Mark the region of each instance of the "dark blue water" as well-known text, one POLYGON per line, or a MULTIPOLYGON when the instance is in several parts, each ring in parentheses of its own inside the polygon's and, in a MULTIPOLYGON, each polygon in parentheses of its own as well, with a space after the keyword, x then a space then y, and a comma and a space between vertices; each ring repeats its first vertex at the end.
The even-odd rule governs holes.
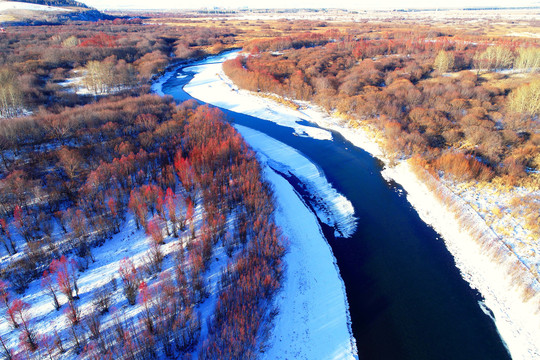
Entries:
MULTIPOLYGON (((352 330, 356 340, 360 359, 462 360, 487 359, 510 359, 491 319, 483 313, 478 303, 482 299, 461 277, 452 257, 435 231, 424 223, 406 200, 399 185, 387 182, 381 177, 382 164, 361 149, 356 148, 334 131, 332 141, 294 136, 292 130, 264 120, 222 109, 230 121, 262 132, 298 150, 323 170, 329 182, 353 204, 358 221, 358 228, 351 238, 335 238, 332 230, 323 226, 325 234, 332 248, 346 288, 352 322, 352 330)), ((192 98, 181 89, 191 78, 190 73, 179 69, 178 73, 188 77, 179 79, 174 76, 162 86, 164 93, 172 95, 178 103, 192 98)))

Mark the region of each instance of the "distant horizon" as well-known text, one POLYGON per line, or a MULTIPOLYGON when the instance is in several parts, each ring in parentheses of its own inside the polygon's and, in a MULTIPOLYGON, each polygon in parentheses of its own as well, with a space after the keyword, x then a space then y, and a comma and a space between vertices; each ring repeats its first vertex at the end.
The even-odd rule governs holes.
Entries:
POLYGON ((201 0, 196 2, 197 6, 192 6, 193 2, 164 0, 157 0, 150 2, 143 0, 83 0, 79 1, 100 10, 181 10, 216 9, 281 9, 336 9, 359 10, 379 10, 412 9, 418 10, 427 9, 436 9, 447 10, 469 8, 505 8, 528 7, 540 7, 540 1, 518 0, 509 4, 509 0, 458 0, 450 4, 446 1, 417 0, 405 2, 398 0, 369 0, 361 2, 348 0, 275 0, 268 4, 263 3, 253 6, 254 2, 245 0, 201 0))

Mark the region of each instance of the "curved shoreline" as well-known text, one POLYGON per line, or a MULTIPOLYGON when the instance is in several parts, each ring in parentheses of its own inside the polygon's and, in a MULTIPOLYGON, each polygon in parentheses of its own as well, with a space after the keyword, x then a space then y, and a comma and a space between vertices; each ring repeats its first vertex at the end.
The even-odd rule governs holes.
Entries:
MULTIPOLYGON (((319 220, 340 229, 341 224, 350 231, 354 231, 354 219, 352 206, 348 200, 334 190, 317 167, 294 149, 258 131, 238 125, 234 125, 248 144, 255 149, 262 166, 265 179, 273 186, 276 199, 276 207, 275 218, 288 242, 288 250, 284 258, 285 274, 281 291, 276 295, 275 304, 279 310, 272 322, 273 326, 264 342, 261 357, 265 359, 345 359, 349 360, 358 359, 355 339, 352 333, 349 309, 344 283, 340 275, 336 260, 319 224, 319 220), (321 189, 326 194, 330 194, 333 200, 321 199, 320 204, 313 209, 308 206, 290 183, 273 168, 293 173, 315 189, 321 189), (285 152, 287 161, 280 160, 285 152)), ((163 96, 162 85, 176 72, 172 69, 152 84, 152 91, 163 96)), ((205 65, 204 60, 192 66, 205 65)), ((322 129, 319 133, 329 133, 322 129)))
POLYGON ((285 149, 282 155, 290 150, 283 144, 260 132, 238 125, 234 125, 249 145, 255 148, 264 170, 265 179, 272 184, 276 200, 276 209, 275 218, 288 242, 288 250, 283 261, 286 265, 284 281, 282 288, 275 298, 279 312, 275 319, 268 345, 262 356, 265 359, 357 359, 356 343, 351 330, 347 299, 344 285, 333 253, 322 232, 314 212, 309 208, 287 180, 272 169, 271 164, 280 160, 276 157, 269 157, 266 149, 283 145, 285 149), (260 146, 265 142, 270 144, 260 146))
MULTIPOLYGON (((484 310, 486 306, 492 311, 497 328, 513 359, 540 359, 540 345, 534 340, 540 338, 540 315, 535 307, 536 298, 524 303, 505 267, 494 262, 467 232, 462 231, 462 226, 456 221, 447 221, 454 218, 456 214, 446 208, 411 170, 406 162, 401 162, 397 167, 385 169, 384 174, 404 187, 408 194, 407 198, 425 222, 430 225, 443 237, 446 246, 453 256, 463 278, 485 298, 485 305, 479 304, 484 310)), ((298 121, 306 118, 323 128, 337 131, 354 145, 365 150, 388 164, 378 144, 363 130, 350 128, 343 120, 330 116, 323 111, 306 102, 297 102, 303 105, 302 111, 294 110, 270 99, 260 97, 248 91, 238 89, 219 67, 214 69, 212 84, 194 91, 186 88, 191 95, 218 106, 273 121, 272 114, 265 116, 256 111, 263 107, 278 109, 280 113, 296 117, 298 121), (241 102, 233 103, 229 102, 231 93, 249 98, 249 105, 241 102)), ((285 125, 294 129, 300 136, 304 135, 298 124, 293 121, 285 125)), ((477 221, 479 226, 488 226, 482 221, 477 221)))

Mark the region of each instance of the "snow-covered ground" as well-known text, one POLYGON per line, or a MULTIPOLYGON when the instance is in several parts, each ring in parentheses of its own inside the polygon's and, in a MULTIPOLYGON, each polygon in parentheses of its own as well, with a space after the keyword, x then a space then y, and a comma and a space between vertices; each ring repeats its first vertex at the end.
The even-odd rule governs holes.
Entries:
MULTIPOLYGON (((118 316, 122 321, 136 323, 144 309, 142 305, 129 305, 123 291, 122 281, 119 276, 119 269, 124 258, 130 259, 138 270, 139 275, 151 286, 159 281, 158 276, 148 274, 143 270, 148 261, 151 239, 142 228, 137 230, 133 216, 128 212, 126 222, 121 226, 121 231, 105 241, 101 246, 91 249, 95 260, 89 262, 88 268, 77 272, 80 298, 75 302, 82 319, 93 311, 94 296, 102 290, 110 296, 110 311, 101 316, 101 329, 104 334, 114 326, 114 319, 118 316)), ((59 311, 55 311, 52 299, 40 284, 40 278, 32 281, 23 296, 16 296, 31 306, 29 311, 32 327, 39 336, 52 336, 57 332, 67 352, 55 354, 55 359, 74 359, 78 358, 74 351, 70 326, 66 315, 67 299, 62 293, 56 292, 61 306, 59 311)), ((205 289, 208 296, 195 309, 201 315, 201 339, 207 335, 207 320, 214 311, 219 289, 219 280, 229 258, 220 240, 213 249, 211 262, 205 274, 205 289)), ((168 273, 174 276, 174 258, 180 247, 186 245, 189 237, 189 229, 180 232, 180 237, 165 236, 163 245, 159 246, 164 257, 161 274, 168 273)), ((8 348, 14 350, 19 348, 19 331, 13 329, 4 316, 0 322, 0 336, 6 343, 8 348)), ((200 203, 195 209, 193 222, 197 235, 201 226, 203 208, 200 203)), ((23 239, 17 236, 18 247, 22 248, 23 239)), ((62 236, 57 227, 55 236, 62 236)), ((197 358, 198 347, 192 355, 197 358)), ((76 330, 82 333, 81 324, 76 330)), ((228 220, 228 227, 232 226, 233 222, 228 220)), ((18 354, 22 360, 24 354, 18 354)))
MULTIPOLYGON (((78 95, 96 95, 93 91, 88 88, 84 83, 84 75, 78 75, 84 72, 84 70, 74 70, 74 72, 77 76, 69 78, 57 84, 61 86, 67 90, 67 91, 76 93, 78 95)), ((108 95, 117 93, 128 88, 124 86, 115 86, 117 87, 107 89, 105 92, 98 92, 97 96, 98 95, 108 95)), ((164 95, 161 91, 161 86, 162 82, 161 80, 152 85, 152 90, 156 93, 162 96, 164 95)))
POLYGON ((81 76, 77 76, 58 83, 58 85, 59 85, 67 89, 68 91, 73 92, 79 95, 93 95, 91 91, 83 85, 83 77, 81 76))
POLYGON ((506 34, 506 36, 516 37, 535 38, 540 38, 540 33, 534 32, 536 33, 529 32, 523 31, 525 32, 514 32, 506 34))
POLYGON ((70 9, 51 6, 35 4, 30 3, 18 2, 4 1, 0 1, 0 11, 15 10, 28 10, 37 11, 60 12, 71 12, 72 10, 70 9))
MULTIPOLYGON (((455 218, 455 214, 436 198, 416 176, 404 161, 397 166, 386 170, 385 175, 401 184, 408 193, 407 199, 417 210, 425 222, 432 225, 443 237, 448 248, 454 256, 458 267, 471 286, 479 290, 485 299, 485 304, 493 312, 497 327, 511 354, 514 359, 540 359, 540 314, 537 307, 540 295, 538 290, 534 298, 524 301, 508 273, 507 267, 496 263, 477 243, 455 218)), ((268 98, 263 98, 244 90, 239 90, 223 72, 220 64, 210 64, 189 68, 196 73, 194 78, 184 89, 194 97, 211 104, 271 121, 293 128, 298 135, 309 136, 319 139, 330 139, 331 135, 322 129, 313 129, 297 123, 303 119, 316 123, 322 127, 338 131, 354 145, 362 148, 377 157, 386 160, 380 147, 370 134, 361 129, 353 129, 344 120, 331 116, 311 104, 298 102, 302 107, 298 110, 294 110, 268 98)), ((477 226, 486 227, 486 231, 492 231, 480 216, 474 218, 477 226)), ((467 209, 470 205, 455 195, 456 201, 462 201, 461 207, 467 209)), ((483 201, 491 201, 488 195, 483 201)), ((479 215, 471 208, 471 214, 479 215)))
POLYGON ((299 161, 309 162, 293 149, 264 134, 236 124, 236 129, 240 132, 248 143, 256 150, 263 165, 265 177, 273 186, 277 207, 275 215, 276 223, 280 226, 287 241, 287 252, 284 259, 286 266, 283 286, 276 300, 279 312, 273 321, 274 325, 262 358, 267 359, 354 359, 356 355, 355 341, 351 334, 348 307, 344 286, 331 250, 322 233, 315 216, 305 205, 289 183, 272 169, 278 166, 282 172, 289 164, 279 164, 284 159, 294 158, 299 161))

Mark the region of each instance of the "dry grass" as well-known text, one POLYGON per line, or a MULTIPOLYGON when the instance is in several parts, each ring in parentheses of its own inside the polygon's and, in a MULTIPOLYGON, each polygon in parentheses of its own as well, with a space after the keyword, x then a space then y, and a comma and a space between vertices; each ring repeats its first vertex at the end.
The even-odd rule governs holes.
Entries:
POLYGON ((258 96, 272 100, 286 106, 295 110, 297 110, 301 107, 298 104, 293 101, 284 98, 275 94, 265 93, 257 93, 258 96))

